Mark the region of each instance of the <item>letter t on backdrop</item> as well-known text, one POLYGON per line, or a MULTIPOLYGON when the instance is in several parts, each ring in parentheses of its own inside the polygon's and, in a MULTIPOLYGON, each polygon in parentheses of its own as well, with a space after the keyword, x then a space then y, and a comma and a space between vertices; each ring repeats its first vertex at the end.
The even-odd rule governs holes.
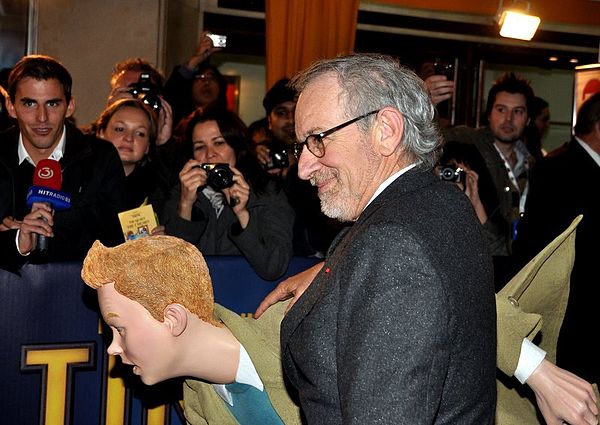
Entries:
POLYGON ((266 0, 266 77, 267 89, 282 77, 290 77, 316 60, 351 53, 354 48, 358 12, 359 0, 266 0))

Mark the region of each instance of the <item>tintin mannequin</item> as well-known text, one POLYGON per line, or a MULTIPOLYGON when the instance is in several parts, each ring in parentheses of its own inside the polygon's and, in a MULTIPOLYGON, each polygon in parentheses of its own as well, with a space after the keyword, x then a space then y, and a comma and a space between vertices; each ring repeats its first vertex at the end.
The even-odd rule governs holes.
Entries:
POLYGON ((132 365, 134 373, 148 386, 175 377, 188 377, 184 385, 185 414, 188 423, 242 424, 247 412, 234 413, 225 400, 232 402, 229 391, 223 386, 213 384, 249 383, 268 395, 266 408, 273 420, 261 419, 261 423, 300 423, 299 409, 290 398, 284 386, 280 362, 279 341, 279 323, 283 316, 285 305, 263 320, 246 319, 214 303, 211 278, 206 264, 200 252, 192 245, 178 238, 167 236, 152 236, 124 243, 109 249, 96 240, 83 262, 82 277, 87 285, 97 290, 102 317, 113 331, 113 340, 107 350, 110 355, 119 355, 124 363, 132 365), (250 359, 249 365, 239 359, 250 359))

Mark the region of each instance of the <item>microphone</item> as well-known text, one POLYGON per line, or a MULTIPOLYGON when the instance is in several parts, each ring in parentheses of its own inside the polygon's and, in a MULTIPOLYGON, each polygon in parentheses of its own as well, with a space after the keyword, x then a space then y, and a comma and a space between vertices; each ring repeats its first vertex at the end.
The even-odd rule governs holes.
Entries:
MULTIPOLYGON (((36 165, 33 177, 33 183, 28 192, 26 201, 29 209, 34 202, 41 202, 49 204, 55 210, 64 210, 70 208, 71 204, 71 199, 69 195, 60 191, 62 184, 62 172, 59 162, 51 159, 41 159, 36 165)), ((38 235, 37 248, 38 251, 48 251, 49 239, 42 235, 38 235)))

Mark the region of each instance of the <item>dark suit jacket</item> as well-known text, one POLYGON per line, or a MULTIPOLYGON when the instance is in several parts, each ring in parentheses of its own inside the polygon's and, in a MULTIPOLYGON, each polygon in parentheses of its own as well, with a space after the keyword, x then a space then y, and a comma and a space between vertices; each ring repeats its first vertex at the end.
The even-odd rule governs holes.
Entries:
POLYGON ((297 389, 302 409, 308 423, 345 424, 493 424, 495 411, 496 319, 491 260, 484 236, 468 199, 455 186, 440 181, 432 172, 413 169, 398 178, 369 205, 354 224, 334 241, 322 270, 282 322, 282 346, 284 370, 292 385, 297 389))
MULTIPOLYGON (((66 140, 64 157, 60 160, 62 171, 62 191, 71 195, 71 209, 55 212, 53 230, 55 235, 44 261, 62 261, 83 259, 94 241, 99 238, 105 245, 113 246, 124 241, 118 220, 117 213, 125 209, 124 186, 124 172, 117 150, 109 142, 85 135, 70 123, 66 123, 66 140)), ((9 215, 21 220, 29 211, 26 204, 26 192, 31 185, 34 167, 28 163, 18 164, 18 155, 17 151, 19 132, 17 126, 0 134, 0 188, 4 194, 0 198, 0 219, 9 215)), ((33 253, 28 257, 10 257, 19 259, 18 263, 2 264, 11 270, 19 267, 26 261, 42 260, 33 253)), ((16 250, 16 246, 14 242, 2 246, 2 250, 16 250)))
POLYGON ((600 236, 600 168, 577 141, 573 140, 559 153, 540 160, 530 173, 529 190, 524 216, 518 227, 517 238, 514 244, 514 253, 517 267, 525 263, 568 226, 577 215, 582 214, 583 218, 578 227, 575 246, 576 255, 572 272, 568 305, 558 342, 557 357, 557 364, 591 382, 596 383, 600 382, 600 364, 597 351, 590 348, 590 339, 596 337, 596 327, 589 328, 598 323, 597 307, 600 296, 600 286, 598 282, 598 243, 600 236))

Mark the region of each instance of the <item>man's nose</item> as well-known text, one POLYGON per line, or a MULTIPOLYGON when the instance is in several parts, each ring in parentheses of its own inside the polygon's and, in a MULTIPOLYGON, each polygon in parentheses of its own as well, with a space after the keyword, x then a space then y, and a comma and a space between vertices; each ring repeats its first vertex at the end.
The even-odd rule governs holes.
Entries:
POLYGON ((318 170, 319 166, 319 159, 315 155, 311 153, 305 145, 303 145, 300 157, 298 161, 298 175, 301 179, 305 180, 309 180, 313 173, 318 170))
POLYGON ((48 116, 47 111, 45 106, 41 106, 38 110, 37 116, 37 120, 40 122, 46 122, 48 118, 48 116))

